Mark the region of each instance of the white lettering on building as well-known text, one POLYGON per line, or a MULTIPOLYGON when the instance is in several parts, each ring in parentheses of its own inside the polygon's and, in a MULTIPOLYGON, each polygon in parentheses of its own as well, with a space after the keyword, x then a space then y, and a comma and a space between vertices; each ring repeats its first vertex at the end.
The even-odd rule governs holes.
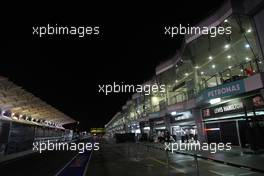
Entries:
POLYGON ((240 85, 238 84, 234 84, 236 85, 230 85, 232 86, 225 87, 218 89, 213 90, 208 92, 208 95, 209 99, 211 97, 220 96, 225 94, 234 92, 242 90, 240 89, 240 85))
POLYGON ((237 102, 239 103, 236 103, 222 107, 215 108, 214 111, 215 114, 225 112, 235 110, 244 108, 243 107, 243 103, 241 102, 237 102))

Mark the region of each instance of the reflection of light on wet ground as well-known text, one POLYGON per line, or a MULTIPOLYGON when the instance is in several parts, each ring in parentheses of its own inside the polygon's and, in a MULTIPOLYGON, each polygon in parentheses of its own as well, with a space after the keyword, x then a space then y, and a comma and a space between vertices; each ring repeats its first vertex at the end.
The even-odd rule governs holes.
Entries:
POLYGON ((185 171, 181 169, 175 167, 169 164, 169 165, 166 163, 153 157, 149 157, 148 159, 152 160, 164 166, 166 166, 170 167, 170 168, 175 170, 176 171, 181 173, 185 173, 185 171))
POLYGON ((158 176, 165 175, 163 176, 178 175, 176 176, 185 175, 196 175, 199 171, 199 175, 214 176, 219 176, 225 175, 229 176, 234 175, 238 176, 242 175, 259 176, 262 174, 247 170, 247 169, 230 166, 215 162, 211 160, 198 159, 198 166, 194 157, 189 155, 179 154, 175 153, 173 154, 167 153, 163 150, 135 144, 131 143, 127 144, 112 144, 102 148, 101 152, 103 154, 95 153, 89 166, 87 175, 95 175, 99 176, 103 175, 116 176, 122 175, 131 176, 141 175, 150 176, 158 176), (167 155, 169 158, 169 162, 167 162, 167 155))

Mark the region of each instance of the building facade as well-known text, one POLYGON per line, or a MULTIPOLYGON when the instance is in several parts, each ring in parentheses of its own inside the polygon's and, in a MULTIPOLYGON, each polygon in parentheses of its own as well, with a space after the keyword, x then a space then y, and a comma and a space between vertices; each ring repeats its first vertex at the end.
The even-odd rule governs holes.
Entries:
POLYGON ((139 133, 147 138, 151 138, 161 132, 167 130, 176 140, 180 140, 182 136, 198 136, 198 140, 202 142, 230 142, 235 146, 256 148, 260 148, 264 149, 264 143, 260 139, 262 134, 264 134, 264 103, 263 99, 264 93, 264 62, 263 58, 264 44, 264 17, 263 2, 258 0, 252 1, 245 0, 241 2, 233 1, 228 1, 210 16, 196 25, 201 27, 205 26, 210 27, 231 27, 233 33, 226 35, 216 35, 214 38, 207 35, 185 35, 185 39, 180 49, 173 58, 161 64, 156 67, 156 74, 149 82, 143 84, 164 84, 166 87, 166 93, 153 93, 147 96, 138 94, 132 96, 118 116, 113 118, 106 126, 107 131, 112 133, 114 129, 119 129, 119 126, 114 124, 123 124, 122 132, 130 132, 139 133))

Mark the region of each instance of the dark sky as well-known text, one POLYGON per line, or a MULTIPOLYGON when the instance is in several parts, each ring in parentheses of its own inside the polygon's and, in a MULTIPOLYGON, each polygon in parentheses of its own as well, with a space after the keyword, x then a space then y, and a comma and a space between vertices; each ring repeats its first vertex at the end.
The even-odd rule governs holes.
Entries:
POLYGON ((107 95, 98 92, 98 84, 111 84, 115 81, 131 84, 138 84, 152 77, 155 73, 155 66, 161 62, 171 57, 180 45, 181 41, 181 37, 171 38, 164 35, 164 25, 194 24, 208 15, 213 10, 221 4, 221 0, 214 0, 210 4, 200 1, 185 1, 180 4, 172 6, 168 4, 167 8, 143 8, 139 10, 132 8, 129 11, 127 7, 121 8, 111 8, 107 11, 100 8, 96 8, 90 7, 85 10, 76 10, 72 13, 59 11, 46 13, 35 11, 26 15, 19 12, 7 16, 8 25, 3 48, 3 52, 0 65, 0 74, 7 77, 12 81, 80 122, 81 129, 87 129, 91 127, 103 127, 122 106, 129 98, 131 94, 122 93, 107 95), (32 26, 52 24, 80 26, 100 25, 100 37, 88 37, 82 38, 61 36, 57 37, 48 37, 40 38, 32 35, 32 26), (192 7, 188 7, 191 3, 192 7))

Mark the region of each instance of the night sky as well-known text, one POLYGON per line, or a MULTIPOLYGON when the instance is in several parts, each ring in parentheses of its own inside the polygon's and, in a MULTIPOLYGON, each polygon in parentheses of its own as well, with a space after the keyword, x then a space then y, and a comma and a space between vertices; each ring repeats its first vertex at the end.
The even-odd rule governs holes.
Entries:
POLYGON ((155 73, 155 66, 161 62, 171 57, 180 46, 182 40, 181 36, 172 38, 164 35, 164 26, 168 25, 191 24, 195 24, 208 15, 220 5, 221 0, 213 1, 209 4, 201 1, 186 1, 177 5, 157 8, 153 9, 149 7, 138 10, 134 8, 128 11, 128 7, 120 8, 111 8, 104 10, 100 7, 87 7, 86 10, 74 10, 78 13, 70 13, 66 11, 42 13, 37 10, 26 15, 19 12, 7 16, 8 25, 4 43, 0 66, 0 75, 8 77, 12 81, 76 120, 80 122, 80 129, 86 130, 92 127, 103 127, 124 104, 130 98, 131 94, 125 93, 106 95, 98 92, 98 84, 111 84, 114 82, 122 82, 130 84, 139 84, 151 78, 155 73), (32 35, 32 26, 44 25, 49 24, 54 24, 80 26, 100 25, 100 35, 82 38, 64 36, 48 37, 40 38, 32 35), (188 7, 191 3, 193 7, 188 7))

